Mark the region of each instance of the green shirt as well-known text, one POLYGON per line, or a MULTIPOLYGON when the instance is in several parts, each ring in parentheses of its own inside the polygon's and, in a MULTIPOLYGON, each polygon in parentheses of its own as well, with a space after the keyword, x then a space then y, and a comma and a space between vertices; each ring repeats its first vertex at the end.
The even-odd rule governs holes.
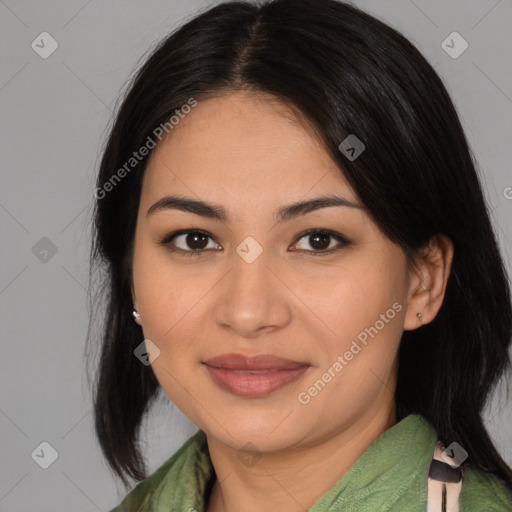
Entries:
MULTIPOLYGON (((315 502, 308 512, 381 512, 385 511, 412 512, 427 510, 427 483, 428 473, 437 438, 435 429, 420 415, 412 414, 397 423, 374 440, 356 461, 326 493, 315 502)), ((200 430, 187 440, 178 451, 145 480, 137 485, 112 512, 204 512, 208 495, 216 476, 209 455, 205 434, 200 430)), ((459 500, 459 512, 512 512, 512 492, 494 476, 485 472, 465 467, 462 488, 459 500)))

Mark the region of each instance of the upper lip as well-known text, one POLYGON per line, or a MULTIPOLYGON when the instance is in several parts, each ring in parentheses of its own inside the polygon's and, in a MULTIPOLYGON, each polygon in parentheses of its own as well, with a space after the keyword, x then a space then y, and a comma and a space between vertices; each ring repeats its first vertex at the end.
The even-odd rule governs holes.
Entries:
POLYGON ((235 370, 280 370, 291 369, 304 366, 310 366, 305 362, 300 362, 282 358, 268 354, 262 354, 254 356, 245 356, 241 354, 233 353, 228 353, 204 361, 204 364, 214 367, 235 370))

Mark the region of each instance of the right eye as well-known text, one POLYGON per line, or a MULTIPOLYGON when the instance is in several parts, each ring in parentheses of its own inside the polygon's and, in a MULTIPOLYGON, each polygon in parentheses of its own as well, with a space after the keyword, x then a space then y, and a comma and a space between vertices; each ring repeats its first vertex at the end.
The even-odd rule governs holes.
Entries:
POLYGON ((172 252, 176 252, 188 256, 201 256, 205 251, 216 250, 221 246, 216 245, 208 247, 208 238, 213 242, 212 236, 207 232, 200 230, 180 230, 167 234, 159 243, 167 248, 172 252))

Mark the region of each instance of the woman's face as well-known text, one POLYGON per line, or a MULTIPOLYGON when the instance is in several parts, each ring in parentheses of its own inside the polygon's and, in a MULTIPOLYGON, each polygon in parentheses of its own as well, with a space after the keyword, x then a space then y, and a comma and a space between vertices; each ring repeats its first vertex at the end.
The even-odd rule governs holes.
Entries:
POLYGON ((153 151, 144 178, 136 230, 133 266, 134 297, 144 334, 161 351, 151 365, 165 393, 197 426, 227 446, 239 449, 249 440, 262 451, 314 443, 372 417, 391 412, 395 382, 397 351, 406 316, 410 283, 405 254, 379 231, 329 155, 304 125, 294 120, 283 104, 240 92, 200 102, 153 151), (243 362, 229 357, 217 364, 212 359, 226 354, 269 355, 290 360, 286 363, 260 359, 260 366, 243 366, 243 362), (168 195, 211 205, 195 209, 196 213, 168 205, 148 210, 168 195), (287 207, 327 196, 343 199, 348 204, 323 207, 287 207), (172 238, 177 229, 189 232, 172 238), (221 209, 225 212, 225 220, 217 218, 221 209), (248 373, 247 368, 259 369, 258 373, 248 373))

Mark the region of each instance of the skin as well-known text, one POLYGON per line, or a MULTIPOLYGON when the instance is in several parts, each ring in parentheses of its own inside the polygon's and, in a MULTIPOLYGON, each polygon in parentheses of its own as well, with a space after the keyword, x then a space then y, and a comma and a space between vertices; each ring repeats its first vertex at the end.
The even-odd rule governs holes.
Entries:
MULTIPOLYGON (((136 228, 133 261, 133 298, 145 339, 150 339, 161 351, 151 365, 166 395, 207 435, 208 447, 217 478, 207 506, 208 512, 248 512, 265 510, 271 502, 274 509, 291 512, 306 510, 328 491, 377 437, 396 423, 394 404, 398 350, 401 333, 432 321, 442 304, 453 255, 453 244, 443 236, 434 237, 410 267, 402 250, 383 235, 364 209, 337 206, 319 209, 278 224, 274 215, 278 207, 332 193, 360 204, 358 198, 312 130, 281 103, 269 97, 241 91, 201 101, 153 151, 145 173, 136 228), (216 386, 201 361, 230 352, 252 355, 267 353, 312 365, 300 379, 262 398, 236 396, 216 386), (366 327, 370 327, 397 302, 403 307, 307 405, 296 398, 323 375, 366 327), (206 201, 225 207, 231 218, 228 223, 190 213, 171 209, 145 214, 156 201, 170 194, 206 201), (178 229, 201 229, 211 234, 201 255, 188 257, 158 243, 164 236, 178 229), (327 238, 328 249, 338 247, 338 251, 323 255, 308 235, 298 238, 302 231, 312 228, 333 230, 352 242, 346 247, 333 238, 327 238), (247 263, 235 250, 247 236, 252 236, 264 251, 253 263, 247 263)), ((192 253, 193 248, 183 235, 168 244, 192 253)))

